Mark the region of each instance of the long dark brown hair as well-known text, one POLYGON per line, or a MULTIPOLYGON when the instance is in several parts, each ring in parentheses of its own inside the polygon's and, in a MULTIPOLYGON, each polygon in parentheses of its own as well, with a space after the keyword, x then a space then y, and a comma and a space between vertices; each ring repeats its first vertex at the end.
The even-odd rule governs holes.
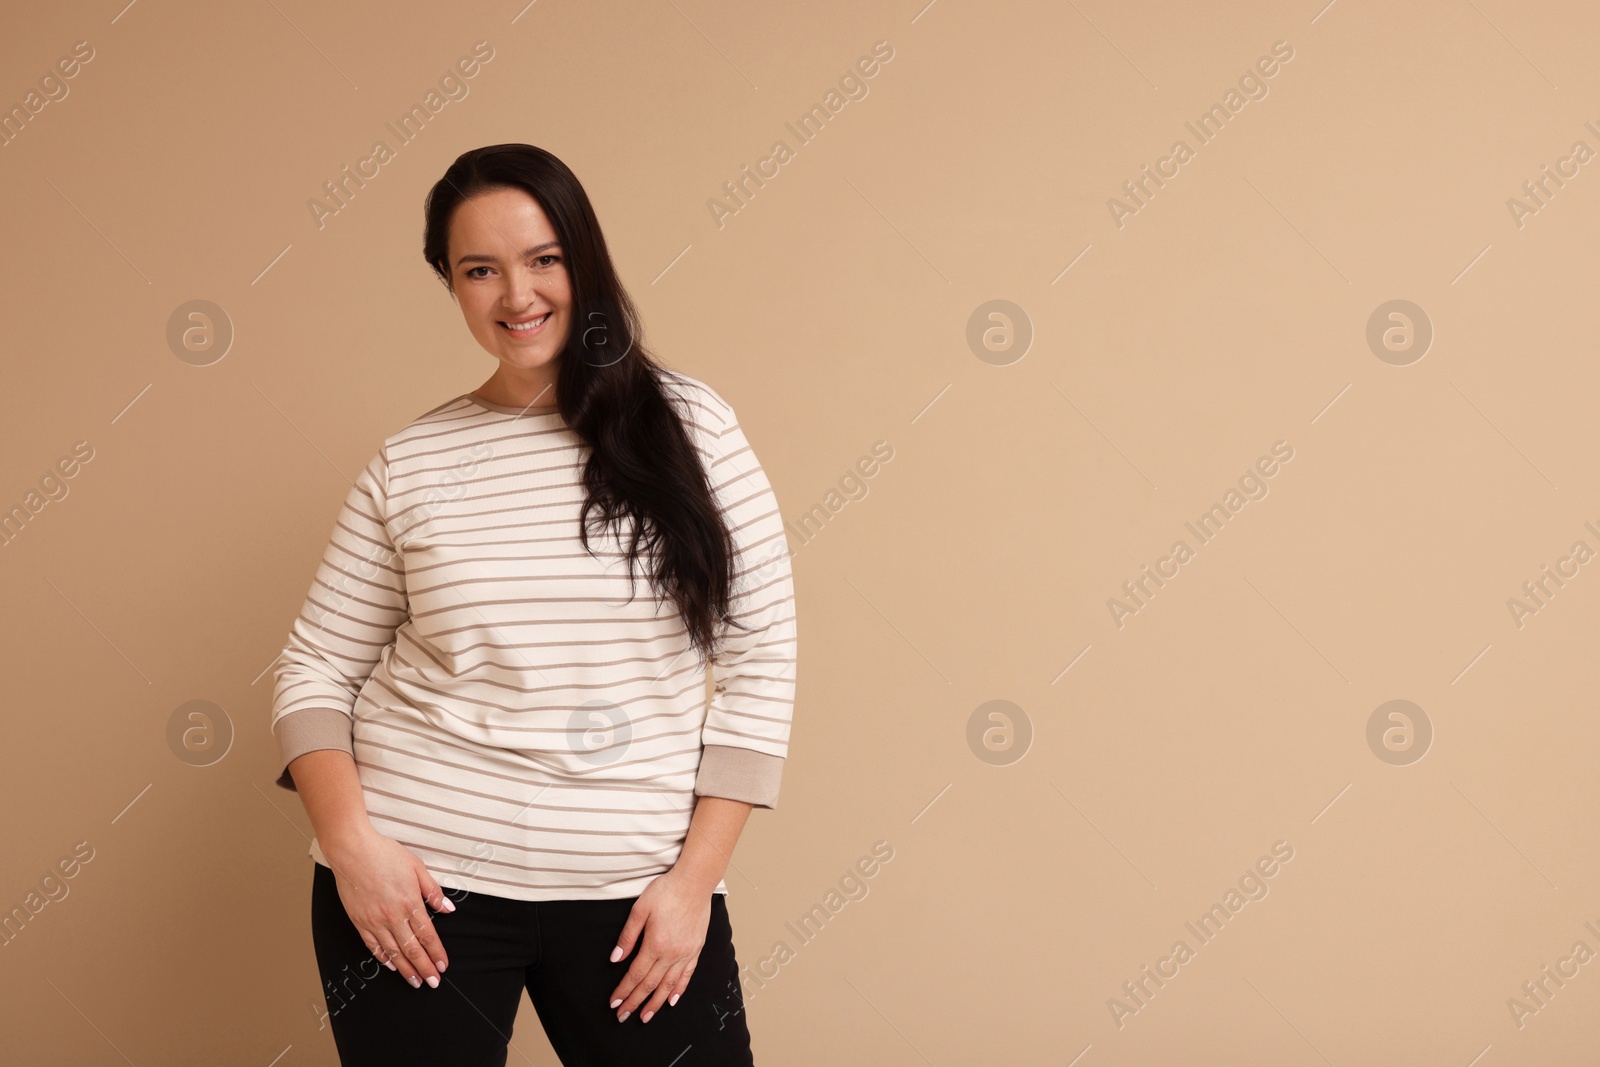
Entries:
POLYGON ((721 627, 735 624, 729 613, 735 545, 714 500, 708 476, 681 417, 662 387, 663 368, 644 346, 639 317, 616 272, 591 203, 575 174, 552 153, 528 144, 500 144, 460 154, 430 191, 425 202, 424 257, 453 294, 448 256, 449 226, 456 208, 465 200, 496 187, 522 189, 537 201, 555 230, 569 275, 572 296, 569 333, 559 359, 555 402, 565 423, 590 449, 583 475, 586 497, 579 520, 581 542, 590 553, 588 524, 597 520, 599 532, 616 523, 618 545, 624 542, 622 519, 632 521, 626 552, 631 600, 640 548, 654 557, 650 580, 657 596, 673 600, 698 655, 709 661, 721 627))

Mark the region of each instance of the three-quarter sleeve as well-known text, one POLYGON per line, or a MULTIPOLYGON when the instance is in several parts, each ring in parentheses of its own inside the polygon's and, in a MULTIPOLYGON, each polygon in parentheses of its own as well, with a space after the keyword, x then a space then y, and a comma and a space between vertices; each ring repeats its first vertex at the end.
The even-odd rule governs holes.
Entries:
POLYGON ((271 727, 281 751, 279 786, 297 792, 287 767, 299 755, 319 749, 340 749, 352 753, 353 708, 362 687, 409 612, 404 570, 388 529, 388 462, 382 449, 356 479, 345 500, 299 616, 294 621, 276 670, 271 727))
POLYGON ((714 690, 702 731, 703 750, 693 794, 740 800, 762 808, 775 808, 789 741, 795 690, 797 642, 795 600, 785 527, 776 497, 731 407, 712 391, 709 400, 721 426, 706 433, 707 471, 716 501, 729 526, 736 550, 730 614, 739 626, 724 626, 721 647, 710 666, 714 690))

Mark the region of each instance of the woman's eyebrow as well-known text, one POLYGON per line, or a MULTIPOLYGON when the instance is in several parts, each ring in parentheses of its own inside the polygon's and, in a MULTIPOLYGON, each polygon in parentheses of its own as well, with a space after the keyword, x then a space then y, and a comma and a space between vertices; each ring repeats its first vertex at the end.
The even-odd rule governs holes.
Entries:
MULTIPOLYGON (((455 265, 459 266, 467 262, 477 262, 494 263, 498 262, 498 257, 479 253, 465 254, 458 258, 455 265)), ((521 253, 524 258, 530 258, 540 253, 550 249, 559 247, 559 241, 550 241, 525 250, 521 253)))

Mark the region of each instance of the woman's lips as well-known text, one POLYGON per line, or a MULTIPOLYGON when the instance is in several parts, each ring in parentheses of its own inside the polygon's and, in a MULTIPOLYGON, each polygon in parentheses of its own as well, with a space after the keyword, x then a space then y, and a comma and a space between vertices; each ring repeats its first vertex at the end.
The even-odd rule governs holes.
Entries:
POLYGON ((538 320, 538 325, 525 329, 513 329, 503 320, 498 322, 499 327, 513 337, 525 339, 539 335, 548 324, 549 319, 552 313, 545 313, 543 320, 538 320))

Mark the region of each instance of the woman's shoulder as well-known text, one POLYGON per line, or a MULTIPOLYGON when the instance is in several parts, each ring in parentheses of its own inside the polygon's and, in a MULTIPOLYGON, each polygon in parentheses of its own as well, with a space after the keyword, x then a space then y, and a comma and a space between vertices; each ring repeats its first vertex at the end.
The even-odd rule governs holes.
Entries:
POLYGON ((736 421, 731 405, 713 388, 703 381, 678 371, 661 367, 661 378, 664 390, 680 402, 680 410, 697 428, 714 436, 719 436, 736 421))
POLYGON ((487 425, 487 421, 477 417, 485 412, 472 402, 467 394, 460 394, 448 400, 438 403, 412 418, 384 437, 378 454, 386 463, 390 457, 401 457, 420 450, 425 452, 447 444, 471 440, 474 427, 487 425))
POLYGON ((438 404, 415 417, 398 431, 396 435, 403 434, 416 427, 454 420, 464 415, 474 413, 479 409, 472 402, 469 394, 458 394, 450 399, 438 404))

